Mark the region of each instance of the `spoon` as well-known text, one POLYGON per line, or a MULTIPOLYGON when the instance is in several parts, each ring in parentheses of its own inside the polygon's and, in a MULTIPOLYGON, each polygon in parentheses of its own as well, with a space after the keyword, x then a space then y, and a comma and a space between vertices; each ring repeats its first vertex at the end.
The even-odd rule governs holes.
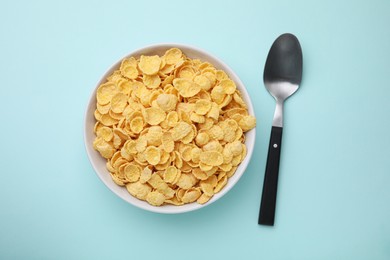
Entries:
POLYGON ((300 44, 297 38, 292 34, 286 33, 278 37, 273 44, 268 54, 264 71, 264 82, 265 86, 269 92, 276 100, 276 106, 271 133, 265 174, 264 179, 262 197, 258 224, 273 226, 274 224, 277 189, 279 167, 281 146, 283 126, 283 107, 284 101, 298 90, 302 77, 302 52, 300 44))

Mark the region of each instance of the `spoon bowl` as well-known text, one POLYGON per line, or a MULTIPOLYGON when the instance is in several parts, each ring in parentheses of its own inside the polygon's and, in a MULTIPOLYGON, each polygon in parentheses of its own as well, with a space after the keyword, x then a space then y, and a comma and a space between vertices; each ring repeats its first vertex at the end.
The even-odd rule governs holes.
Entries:
POLYGON ((263 78, 265 86, 269 93, 274 97, 277 102, 275 113, 273 126, 283 127, 283 102, 298 90, 300 84, 302 79, 302 72, 303 62, 301 46, 297 38, 292 34, 287 33, 278 37, 273 44, 270 50, 266 61, 263 78))

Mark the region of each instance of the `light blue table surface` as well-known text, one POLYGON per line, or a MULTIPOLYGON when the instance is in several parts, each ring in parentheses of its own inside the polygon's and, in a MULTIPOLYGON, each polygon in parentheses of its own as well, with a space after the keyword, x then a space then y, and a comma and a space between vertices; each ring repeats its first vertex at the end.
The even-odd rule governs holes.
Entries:
POLYGON ((0 259, 298 259, 390 259, 390 1, 95 1, 3 1, 1 5, 0 26, 0 98, 1 143, 0 154, 0 259), (175 215, 164 215, 144 211, 124 202, 105 187, 95 174, 88 160, 83 144, 83 121, 88 99, 96 83, 109 66, 134 49, 157 42, 176 42, 190 44, 206 50, 223 60, 239 75, 252 97, 258 122, 256 145, 252 160, 240 181, 228 194, 214 204, 194 212, 175 215), (274 227, 258 226, 257 221, 268 143, 275 103, 263 86, 262 75, 266 56, 273 41, 284 32, 294 33, 300 40, 304 55, 304 78, 300 89, 286 104, 276 223, 274 227))

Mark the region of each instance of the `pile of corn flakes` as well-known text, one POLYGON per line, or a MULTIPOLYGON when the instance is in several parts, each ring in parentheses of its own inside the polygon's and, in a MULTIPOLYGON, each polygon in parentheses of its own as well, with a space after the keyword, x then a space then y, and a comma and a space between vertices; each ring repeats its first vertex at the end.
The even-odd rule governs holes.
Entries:
POLYGON ((130 194, 155 206, 166 204, 181 205, 194 202, 204 204, 224 187, 246 155, 245 137, 244 133, 255 127, 256 119, 248 113, 247 107, 234 83, 223 70, 218 70, 210 63, 186 57, 180 49, 173 48, 166 51, 163 56, 142 56, 138 59, 131 57, 123 60, 119 69, 107 78, 107 82, 99 86, 96 97, 97 105, 94 115, 97 121, 94 128, 96 136, 93 146, 107 161, 107 168, 116 185, 125 186, 130 194))

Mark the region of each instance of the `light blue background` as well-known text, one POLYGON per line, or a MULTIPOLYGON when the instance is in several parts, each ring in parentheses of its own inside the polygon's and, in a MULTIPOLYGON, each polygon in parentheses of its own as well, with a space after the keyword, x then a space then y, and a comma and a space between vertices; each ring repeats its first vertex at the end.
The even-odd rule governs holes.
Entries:
POLYGON ((1 142, 0 151, 0 259, 301 259, 390 259, 390 84, 390 1, 116 1, 2 1, 0 21, 0 97, 1 142), (83 118, 89 97, 97 81, 110 65, 132 50, 157 42, 175 42, 191 44, 211 52, 231 66, 241 78, 253 99, 258 122, 256 146, 251 163, 239 183, 221 200, 199 211, 176 215, 163 215, 143 211, 124 202, 107 189, 95 174, 87 158, 83 142, 83 118), (257 226, 257 220, 269 137, 275 102, 264 88, 262 81, 263 68, 269 48, 276 37, 285 32, 295 33, 300 40, 304 54, 304 78, 301 88, 286 104, 285 119, 276 222, 274 227, 257 226))

